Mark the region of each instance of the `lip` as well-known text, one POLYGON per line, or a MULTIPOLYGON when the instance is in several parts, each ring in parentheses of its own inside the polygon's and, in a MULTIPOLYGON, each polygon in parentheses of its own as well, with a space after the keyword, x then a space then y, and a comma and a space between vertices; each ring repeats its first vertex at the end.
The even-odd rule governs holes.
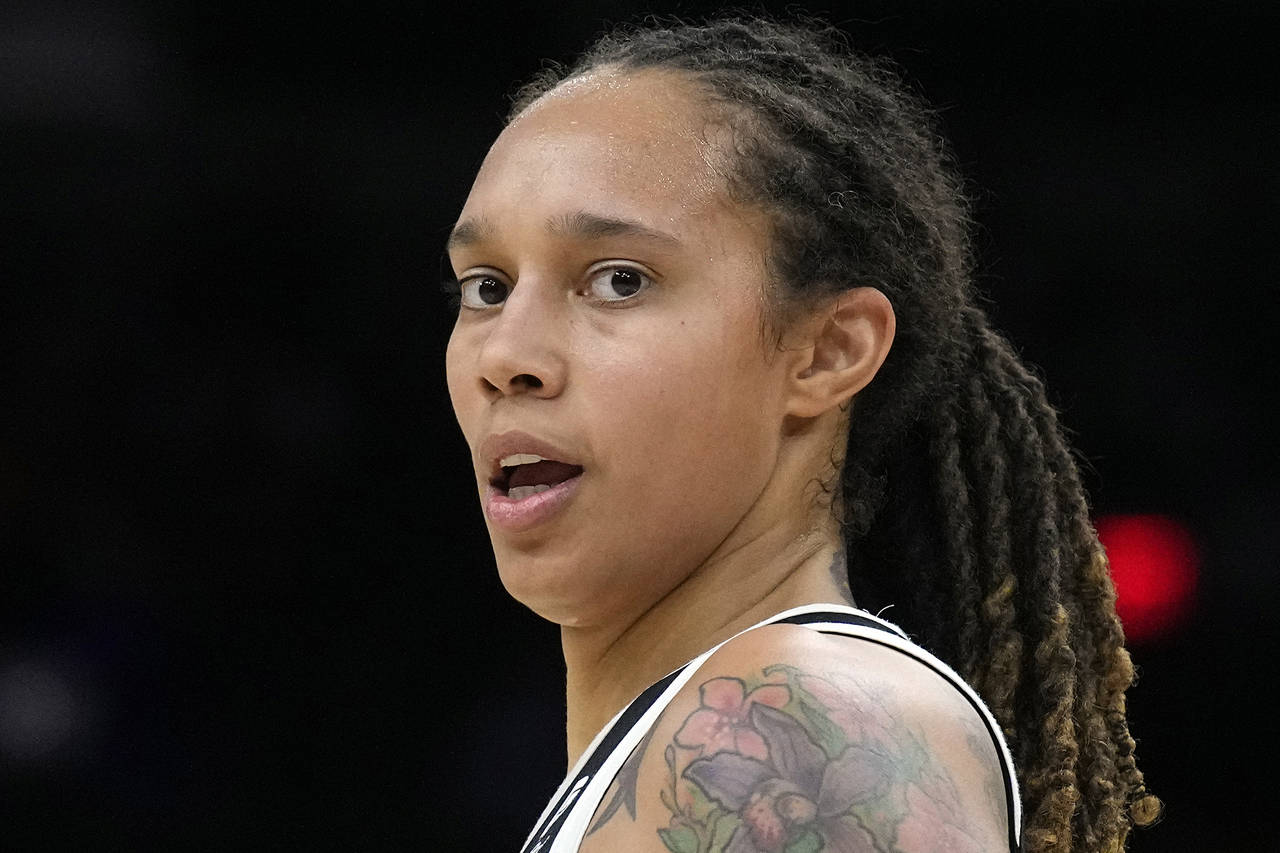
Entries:
POLYGON ((520 533, 543 523, 559 512, 575 495, 580 485, 583 475, 579 474, 546 490, 519 500, 514 500, 504 494, 492 484, 486 486, 483 501, 485 514, 492 525, 508 533, 520 533))
POLYGON ((529 453, 567 464, 581 466, 581 462, 570 453, 548 441, 518 430, 513 430, 501 433, 492 434, 483 440, 479 447, 476 462, 488 472, 488 479, 490 484, 501 475, 500 459, 516 453, 529 453))
POLYGON ((488 472, 488 481, 485 486, 482 501, 486 517, 494 527, 508 533, 519 533, 540 525, 556 515, 575 495, 582 481, 583 472, 546 490, 519 500, 510 499, 495 483, 502 475, 500 460, 512 454, 521 453, 535 454, 544 458, 583 467, 576 456, 549 441, 518 430, 492 434, 483 440, 479 446, 476 460, 478 469, 488 472))

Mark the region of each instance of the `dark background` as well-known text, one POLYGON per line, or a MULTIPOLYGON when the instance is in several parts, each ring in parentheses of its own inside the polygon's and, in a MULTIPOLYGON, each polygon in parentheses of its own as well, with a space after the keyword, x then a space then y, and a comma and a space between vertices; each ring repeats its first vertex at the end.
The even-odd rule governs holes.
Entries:
MULTIPOLYGON (((708 4, 461 3, 442 16, 422 3, 5 3, 0 24, 0 849, 513 850, 563 772, 561 665, 556 631, 507 599, 498 582, 442 375, 450 315, 437 291, 439 248, 504 110, 506 93, 546 58, 568 59, 603 23, 647 11, 707 11, 708 4)), ((983 281, 998 321, 1042 371, 1092 469, 1086 474, 1097 512, 1166 512, 1192 528, 1204 558, 1196 613, 1181 632, 1133 647, 1143 677, 1129 707, 1149 783, 1169 804, 1163 824, 1136 836, 1133 851, 1260 850, 1272 795, 1262 770, 1273 747, 1272 709, 1260 700, 1275 675, 1278 463, 1271 431, 1278 253, 1277 102, 1273 4, 869 2, 812 8, 845 24, 863 50, 890 55, 936 106, 975 192, 983 281)))

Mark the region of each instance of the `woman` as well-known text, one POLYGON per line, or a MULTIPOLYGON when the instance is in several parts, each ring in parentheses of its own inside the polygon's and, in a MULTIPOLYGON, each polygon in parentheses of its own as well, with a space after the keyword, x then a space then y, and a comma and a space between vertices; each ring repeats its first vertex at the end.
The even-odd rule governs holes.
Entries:
POLYGON ((722 21, 621 31, 598 42, 575 67, 526 86, 479 172, 448 243, 460 307, 446 362, 453 407, 470 448, 500 575, 512 595, 561 627, 567 670, 569 774, 528 839, 525 850, 820 851, 1108 851, 1121 849, 1131 823, 1152 821, 1159 804, 1145 792, 1123 710, 1131 675, 1104 556, 1091 526, 1075 467, 1041 387, 974 304, 962 197, 925 112, 876 64, 849 54, 832 30, 751 20, 722 21), (889 606, 906 633, 866 612, 889 606))

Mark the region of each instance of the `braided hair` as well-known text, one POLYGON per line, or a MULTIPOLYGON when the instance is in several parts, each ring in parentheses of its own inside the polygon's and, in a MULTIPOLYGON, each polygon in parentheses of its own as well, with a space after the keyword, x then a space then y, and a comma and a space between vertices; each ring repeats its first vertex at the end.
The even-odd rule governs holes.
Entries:
POLYGON ((1026 805, 1023 838, 1027 853, 1122 851, 1131 825, 1152 823, 1161 806, 1146 790, 1125 715, 1125 692, 1135 677, 1116 612, 1107 561, 1091 522, 1074 458, 1041 383, 988 321, 973 288, 966 203, 932 116, 884 64, 853 53, 838 30, 811 20, 784 23, 758 18, 723 18, 695 26, 675 21, 623 27, 599 39, 572 67, 550 67, 516 94, 510 119, 561 82, 598 68, 682 72, 698 86, 712 112, 732 129, 734 143, 728 178, 734 199, 768 211, 772 225, 767 331, 777 334, 796 313, 847 288, 872 285, 887 294, 899 321, 896 339, 878 376, 853 402, 839 483, 831 483, 849 558, 850 586, 864 608, 900 603, 898 622, 966 678, 986 700, 1012 747, 1026 805))

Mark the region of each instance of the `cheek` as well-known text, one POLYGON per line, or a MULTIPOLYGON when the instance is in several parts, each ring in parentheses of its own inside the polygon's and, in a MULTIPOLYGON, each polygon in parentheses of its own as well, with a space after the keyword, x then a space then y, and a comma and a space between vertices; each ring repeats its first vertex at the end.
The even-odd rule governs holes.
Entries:
POLYGON ((473 385, 473 371, 468 369, 464 355, 467 351, 465 341, 456 329, 450 338, 446 349, 445 360, 446 381, 454 414, 467 440, 471 442, 471 435, 468 431, 468 407, 474 404, 475 392, 473 385))
POLYGON ((637 491, 674 508, 673 512, 687 512, 690 505, 730 488, 750 490, 752 483, 768 475, 770 429, 767 398, 769 378, 760 359, 740 345, 726 345, 732 339, 721 329, 700 329, 632 361, 634 368, 601 375, 598 417, 609 426, 611 454, 618 463, 626 463, 626 478, 637 491))

